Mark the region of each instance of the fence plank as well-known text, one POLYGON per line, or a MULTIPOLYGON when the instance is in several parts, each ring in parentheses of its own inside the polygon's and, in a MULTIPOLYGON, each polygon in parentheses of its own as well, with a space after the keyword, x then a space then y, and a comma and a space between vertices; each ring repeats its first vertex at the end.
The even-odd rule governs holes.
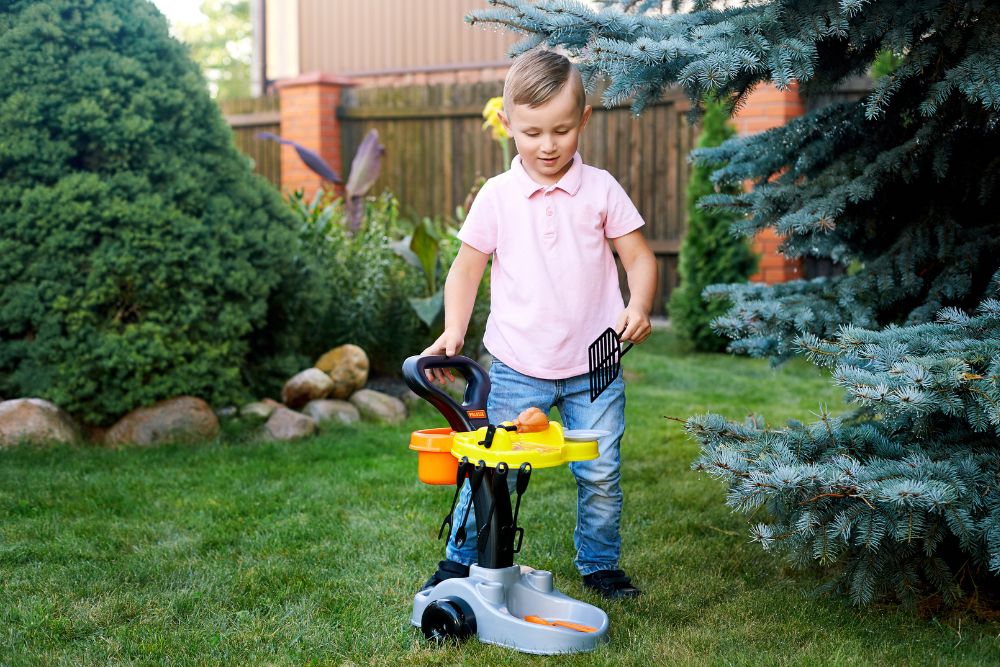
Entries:
MULTIPOLYGON (((505 167, 499 147, 482 128, 481 110, 487 99, 501 93, 500 81, 460 85, 352 89, 346 94, 338 115, 342 122, 344 159, 347 165, 362 136, 372 127, 378 129, 386 151, 383 172, 374 189, 388 189, 398 196, 406 214, 416 216, 452 215, 456 206, 462 205, 477 176, 490 177, 505 167)), ((683 186, 687 179, 686 153, 690 144, 691 128, 681 120, 683 96, 673 90, 636 120, 625 106, 608 109, 596 104, 591 122, 582 139, 580 150, 590 164, 608 170, 623 184, 647 222, 646 234, 661 266, 661 283, 657 294, 665 299, 676 282, 677 249, 684 226, 683 186)), ((663 310, 658 296, 657 313, 663 310)))
POLYGON ((267 132, 278 134, 280 129, 279 102, 277 95, 226 101, 219 103, 226 120, 233 130, 234 143, 239 150, 250 158, 256 173, 260 174, 276 186, 280 188, 280 146, 272 141, 256 139, 256 133, 267 132))

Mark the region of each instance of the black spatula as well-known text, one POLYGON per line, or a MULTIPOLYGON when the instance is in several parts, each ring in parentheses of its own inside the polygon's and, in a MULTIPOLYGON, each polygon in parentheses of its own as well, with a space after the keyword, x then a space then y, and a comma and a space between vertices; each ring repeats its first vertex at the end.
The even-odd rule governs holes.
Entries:
POLYGON ((593 403, 617 377, 621 370, 620 358, 632 348, 631 342, 622 350, 619 335, 613 328, 609 327, 588 347, 589 359, 589 369, 590 399, 593 403))

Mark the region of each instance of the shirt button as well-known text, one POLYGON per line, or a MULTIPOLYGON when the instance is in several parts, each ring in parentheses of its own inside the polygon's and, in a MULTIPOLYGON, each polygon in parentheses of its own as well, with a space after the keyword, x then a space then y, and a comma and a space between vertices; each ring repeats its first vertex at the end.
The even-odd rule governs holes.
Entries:
POLYGON ((547 209, 546 207, 546 215, 548 216, 552 216, 554 211, 553 211, 552 207, 548 207, 547 209))

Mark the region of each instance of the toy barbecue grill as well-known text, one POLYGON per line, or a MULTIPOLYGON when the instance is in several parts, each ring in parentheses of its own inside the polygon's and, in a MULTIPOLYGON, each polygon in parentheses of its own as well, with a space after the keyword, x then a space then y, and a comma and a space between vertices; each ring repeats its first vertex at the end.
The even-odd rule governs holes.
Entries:
POLYGON ((462 356, 408 357, 403 366, 404 378, 412 390, 437 408, 451 427, 420 430, 411 434, 410 447, 418 452, 418 478, 428 484, 456 486, 451 505, 438 533, 447 539, 456 525, 455 540, 459 546, 469 538, 465 531, 469 508, 458 518, 453 512, 462 486, 468 479, 475 509, 478 559, 467 577, 449 579, 415 595, 410 621, 430 639, 461 639, 474 634, 482 641, 534 654, 574 653, 592 650, 607 638, 609 623, 606 613, 597 607, 569 597, 553 588, 552 573, 514 564, 513 556, 520 551, 524 532, 517 524, 518 513, 533 470, 598 457, 597 432, 565 432, 560 424, 543 418, 540 423, 507 422, 490 425, 485 406, 490 387, 488 374, 472 360, 462 356), (426 379, 426 371, 435 368, 456 368, 468 383, 462 405, 426 379), (516 502, 512 512, 508 480, 515 480, 516 502))

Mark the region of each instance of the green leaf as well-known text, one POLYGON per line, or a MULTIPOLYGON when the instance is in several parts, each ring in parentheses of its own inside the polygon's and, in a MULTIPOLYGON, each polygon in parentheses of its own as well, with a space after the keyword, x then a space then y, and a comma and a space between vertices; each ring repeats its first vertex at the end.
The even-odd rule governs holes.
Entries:
POLYGON ((326 232, 336 210, 333 206, 326 206, 317 218, 316 228, 322 232, 326 232))
POLYGON ((429 328, 434 326, 434 324, 443 311, 443 290, 438 290, 433 296, 420 298, 414 297, 409 298, 409 302, 420 320, 426 324, 429 328))
POLYGON ((418 257, 425 276, 428 294, 436 291, 436 267, 439 251, 439 239, 430 228, 429 222, 425 219, 416 225, 410 245, 412 251, 418 257))
POLYGON ((409 264, 417 268, 423 268, 421 261, 417 256, 410 248, 412 236, 407 236, 402 239, 395 241, 391 241, 387 243, 388 247, 409 264))

